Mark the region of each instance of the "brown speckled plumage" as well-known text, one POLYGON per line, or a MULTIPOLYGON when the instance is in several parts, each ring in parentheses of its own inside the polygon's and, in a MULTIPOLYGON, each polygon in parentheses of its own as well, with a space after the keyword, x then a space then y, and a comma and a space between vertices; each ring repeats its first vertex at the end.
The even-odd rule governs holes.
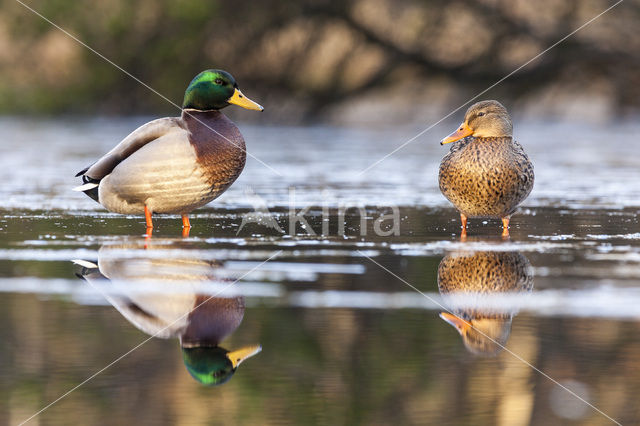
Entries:
POLYGON ((486 100, 477 103, 469 107, 465 114, 464 120, 458 129, 442 140, 441 144, 454 143, 450 151, 442 160, 439 172, 439 186, 441 191, 454 205, 460 212, 462 224, 462 239, 466 238, 467 217, 482 217, 501 218, 503 227, 502 237, 508 238, 510 216, 531 191, 534 183, 533 166, 520 144, 513 140, 513 126, 506 108, 496 100, 486 100))
POLYGON ((533 276, 530 263, 526 257, 518 252, 488 252, 460 253, 449 255, 442 259, 438 268, 438 288, 441 294, 458 292, 489 293, 516 291, 531 291, 533 284, 533 276))
POLYGON ((472 353, 491 356, 500 352, 506 343, 510 333, 512 318, 517 312, 517 306, 500 309, 488 309, 481 304, 485 298, 496 293, 521 293, 530 292, 533 287, 533 275, 531 265, 525 256, 517 252, 476 252, 474 253, 457 253, 444 257, 438 268, 438 288, 445 301, 450 304, 453 314, 443 313, 441 317, 456 327, 461 335, 466 348, 472 353), (455 296, 463 296, 464 304, 460 305, 460 300, 455 296), (474 306, 473 300, 479 305, 474 306))
POLYGON ((439 171, 439 186, 442 193, 463 214, 468 217, 495 217, 500 218, 511 215, 532 190, 534 181, 533 166, 521 145, 510 137, 496 137, 480 138, 468 137, 454 143, 450 151, 442 160, 439 171))

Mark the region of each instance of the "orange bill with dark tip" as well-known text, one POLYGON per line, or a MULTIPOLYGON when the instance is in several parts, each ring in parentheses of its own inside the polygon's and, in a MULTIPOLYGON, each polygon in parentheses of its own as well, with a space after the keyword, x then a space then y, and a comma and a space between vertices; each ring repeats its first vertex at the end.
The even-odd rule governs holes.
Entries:
POLYGON ((467 329, 471 328, 471 324, 468 321, 446 312, 441 312, 439 316, 448 323, 456 328, 460 334, 463 334, 467 329))
POLYGON ((441 145, 457 141, 465 137, 472 135, 473 131, 464 121, 456 131, 452 133, 445 138, 441 140, 441 145))

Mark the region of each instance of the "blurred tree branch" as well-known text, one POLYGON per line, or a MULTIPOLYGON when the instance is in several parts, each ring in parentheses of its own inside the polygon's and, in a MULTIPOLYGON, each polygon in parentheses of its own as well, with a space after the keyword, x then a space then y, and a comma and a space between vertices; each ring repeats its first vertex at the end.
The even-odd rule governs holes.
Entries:
MULTIPOLYGON (((604 0, 586 4, 578 0, 545 0, 535 5, 520 1, 428 0, 268 1, 257 3, 244 0, 233 3, 203 3, 193 0, 132 4, 122 0, 108 0, 93 8, 84 3, 34 2, 33 6, 146 82, 179 102, 187 79, 206 67, 227 68, 246 87, 280 99, 284 97, 300 104, 301 117, 317 118, 334 106, 368 93, 391 89, 407 79, 422 87, 447 82, 461 98, 486 88, 612 4, 604 0)), ((120 113, 167 107, 162 100, 149 96, 148 92, 78 46, 45 42, 56 30, 19 8, 8 10, 7 17, 0 20, 0 108, 6 111, 85 111, 95 109, 120 113), (55 77, 29 82, 26 77, 34 74, 33 67, 52 68, 40 59, 56 58, 61 47, 78 53, 57 62, 55 77)), ((550 87, 600 84, 609 87, 611 101, 619 110, 640 108, 640 41, 634 31, 640 19, 640 0, 628 0, 586 28, 566 40, 503 82, 493 95, 512 99, 527 98, 550 87)))

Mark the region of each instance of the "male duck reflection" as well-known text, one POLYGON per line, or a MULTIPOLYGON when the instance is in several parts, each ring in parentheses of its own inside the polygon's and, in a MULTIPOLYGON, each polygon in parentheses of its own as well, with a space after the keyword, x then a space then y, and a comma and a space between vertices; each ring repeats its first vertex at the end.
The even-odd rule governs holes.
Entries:
POLYGON ((199 283, 214 280, 217 263, 196 259, 174 257, 175 253, 168 257, 148 256, 158 249, 176 249, 175 245, 155 245, 132 256, 130 250, 140 248, 147 241, 139 244, 111 245, 102 247, 98 254, 98 265, 82 260, 73 261, 83 267, 80 276, 93 285, 105 285, 105 280, 115 283, 120 281, 127 285, 118 287, 117 292, 104 292, 108 300, 133 326, 154 337, 179 339, 185 365, 190 374, 199 382, 208 386, 223 384, 231 378, 240 364, 261 350, 260 345, 250 345, 234 351, 229 351, 217 345, 225 338, 236 330, 242 321, 245 307, 243 297, 214 297, 194 292, 199 283), (153 285, 158 290, 136 289, 136 283, 153 285))
POLYGON ((496 308, 486 306, 492 295, 503 293, 517 294, 531 291, 533 287, 533 275, 531 266, 527 258, 519 252, 467 252, 451 254, 441 260, 438 270, 438 287, 440 293, 451 307, 453 314, 446 312, 439 314, 443 319, 456 328, 462 337, 465 347, 472 353, 491 356, 499 353, 506 343, 510 334, 512 318, 517 313, 518 307, 513 305, 496 308))
POLYGON ((184 98, 181 117, 161 118, 142 125, 96 162, 75 175, 82 176, 84 184, 73 189, 83 192, 111 211, 124 214, 145 214, 148 234, 153 229, 152 213, 181 214, 186 236, 190 227, 188 213, 208 203, 223 193, 237 179, 244 167, 246 158, 245 141, 235 124, 219 111, 231 103, 248 109, 262 111, 263 107, 247 98, 241 93, 235 80, 229 73, 221 70, 206 70, 197 75, 187 87, 184 98))
POLYGON ((440 164, 439 175, 439 188, 447 199, 453 203, 460 213, 462 224, 462 238, 466 237, 467 218, 484 217, 501 218, 503 223, 503 237, 508 237, 510 216, 530 193, 534 183, 533 166, 521 145, 513 139, 512 123, 506 108, 496 101, 490 100, 476 103, 467 110, 463 122, 457 130, 442 140, 441 144, 456 142, 440 164))

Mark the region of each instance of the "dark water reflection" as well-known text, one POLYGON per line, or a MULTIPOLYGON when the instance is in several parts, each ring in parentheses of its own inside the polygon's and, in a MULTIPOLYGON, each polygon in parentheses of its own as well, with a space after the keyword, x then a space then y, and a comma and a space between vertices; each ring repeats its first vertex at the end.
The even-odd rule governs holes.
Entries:
POLYGON ((445 302, 453 312, 441 312, 440 317, 456 328, 461 336, 466 348, 472 353, 489 356, 495 355, 504 349, 510 334, 512 320, 518 309, 518 299, 512 299, 510 304, 497 308, 487 308, 483 303, 488 296, 507 293, 511 295, 530 292, 533 287, 533 271, 529 261, 521 252, 498 252, 482 251, 480 252, 459 252, 448 255, 442 259, 438 268, 438 288, 441 294, 445 296, 445 302))
MULTIPOLYGON (((4 212, 7 239, 0 242, 0 341, 4 342, 0 354, 0 421, 15 425, 187 313, 187 317, 163 331, 37 417, 50 424, 115 422, 184 423, 388 424, 393 423, 458 425, 608 423, 605 417, 571 396, 509 353, 479 339, 462 338, 438 317, 444 306, 455 316, 481 324, 481 331, 626 425, 639 418, 634 391, 640 382, 637 360, 640 354, 637 272, 640 262, 635 211, 565 211, 532 208, 514 217, 511 241, 502 241, 493 223, 475 225, 475 235, 463 244, 455 234, 459 227, 453 210, 402 208, 402 235, 389 237, 357 237, 358 218, 347 218, 350 235, 311 239, 302 231, 291 239, 278 234, 256 236, 258 229, 247 229, 243 239, 236 234, 243 216, 227 210, 204 210, 194 217, 191 238, 182 240, 172 218, 159 218, 157 234, 150 241, 129 235, 142 219, 131 217, 4 212), (210 370, 230 374, 227 353, 261 344, 262 352, 243 363, 223 386, 203 387, 188 372, 211 381, 210 370), (206 363, 189 353, 186 360, 178 342, 206 342, 206 363), (365 254, 439 303, 431 302, 362 255, 365 254), (100 266, 83 270, 69 262, 77 258, 100 266), (198 301, 211 296, 214 304, 192 311, 198 301), (250 273, 261 262, 281 250, 276 258, 250 273), (73 277, 83 271, 90 283, 73 277), (492 356, 477 356, 475 352, 490 352, 492 356)), ((320 226, 321 216, 311 216, 310 225, 320 226)))
POLYGON ((198 293, 191 284, 215 280, 215 270, 220 266, 219 262, 203 260, 194 257, 176 257, 169 254, 163 256, 161 251, 176 249, 173 243, 156 244, 151 240, 142 239, 126 244, 104 244, 98 252, 98 265, 87 261, 75 260, 82 268, 79 275, 104 295, 106 299, 134 326, 152 337, 179 339, 186 370, 200 383, 211 386, 223 384, 229 380, 242 362, 260 352, 261 348, 258 344, 229 351, 219 346, 220 342, 235 331, 241 324, 245 310, 244 297, 217 297, 198 293), (154 291, 135 287, 141 283, 146 283, 158 288, 154 291), (122 283, 114 293, 108 286, 112 281, 122 283), (144 256, 151 250, 161 255, 150 258, 144 256), (129 249, 126 256, 118 255, 123 249, 129 249))

